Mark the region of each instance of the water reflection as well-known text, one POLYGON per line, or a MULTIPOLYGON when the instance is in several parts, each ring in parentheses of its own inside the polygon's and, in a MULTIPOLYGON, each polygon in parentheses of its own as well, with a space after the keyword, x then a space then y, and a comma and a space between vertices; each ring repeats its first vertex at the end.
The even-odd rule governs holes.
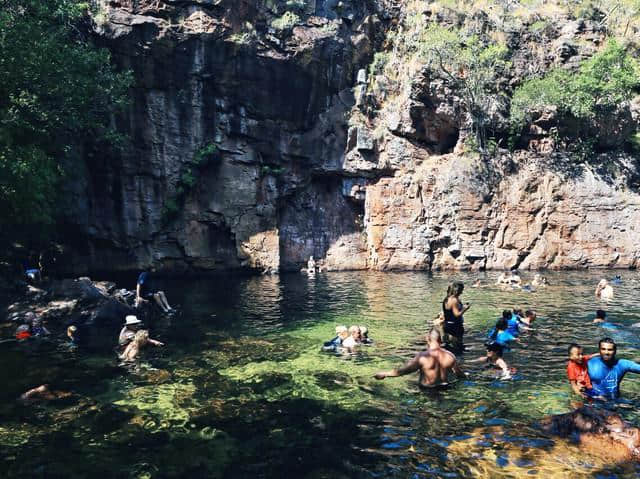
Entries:
MULTIPOLYGON (((595 300, 594 288, 603 273, 548 273, 550 285, 532 292, 503 290, 493 286, 497 273, 455 275, 468 285, 478 278, 488 287, 466 288, 461 299, 474 305, 465 316, 467 350, 464 357, 473 358, 482 353, 486 334, 504 308, 521 307, 539 312, 534 331, 523 334, 523 341, 506 359, 519 370, 513 381, 497 381, 476 365, 469 365, 470 377, 445 390, 420 394, 415 376, 380 382, 371 379, 374 371, 391 368, 407 360, 421 345, 431 320, 440 310, 451 275, 418 273, 349 273, 218 278, 168 282, 162 287, 181 309, 181 315, 152 322, 153 333, 168 346, 147 351, 143 361, 133 370, 119 368, 111 349, 118 330, 100 332, 98 351, 69 351, 52 342, 25 344, 2 343, 0 379, 3 383, 0 429, 0 468, 4 476, 84 477, 99 469, 107 477, 156 477, 193 475, 197 477, 276 477, 293 474, 312 477, 522 477, 532 475, 559 477, 587 477, 597 473, 629 478, 640 472, 635 465, 608 465, 583 454, 573 444, 544 436, 534 425, 545 414, 567 412, 572 406, 565 374, 567 344, 576 341, 593 353, 599 338, 607 334, 619 342, 619 357, 639 359, 640 344, 633 324, 640 321, 639 274, 625 271, 610 303, 595 300), (353 356, 320 353, 320 345, 333 336, 335 325, 365 324, 376 345, 358 349, 353 356), (21 406, 14 400, 22 391, 44 382, 74 393, 72 402, 21 406), (607 309, 610 326, 592 323, 597 308, 607 309)), ((640 396, 640 379, 630 375, 623 382, 622 391, 633 407, 619 411, 627 420, 640 425, 635 399, 640 396)), ((64 328, 52 326, 56 335, 62 337, 64 328)))

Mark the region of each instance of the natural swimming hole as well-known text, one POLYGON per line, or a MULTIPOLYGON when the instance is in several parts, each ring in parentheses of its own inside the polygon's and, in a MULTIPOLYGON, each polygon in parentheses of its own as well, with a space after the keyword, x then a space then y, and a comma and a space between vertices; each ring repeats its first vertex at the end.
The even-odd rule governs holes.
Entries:
MULTIPOLYGON (((613 278, 614 271, 547 273, 551 285, 533 292, 504 291, 493 286, 469 287, 477 278, 490 285, 498 273, 464 274, 388 273, 361 272, 251 277, 221 277, 165 281, 170 302, 178 304, 182 312, 174 317, 159 317, 150 324, 152 335, 168 345, 163 348, 148 348, 135 368, 120 367, 113 351, 120 327, 96 330, 90 349, 69 350, 57 340, 0 344, 2 399, 0 414, 0 473, 1 477, 267 477, 627 477, 636 477, 640 470, 635 464, 611 465, 585 453, 567 441, 545 435, 535 423, 547 414, 569 412, 573 407, 565 372, 568 343, 580 342, 588 353, 595 352, 599 338, 611 335, 618 343, 618 357, 640 360, 640 340, 633 324, 640 321, 640 273, 625 270, 611 302, 596 301, 593 290, 601 277, 613 278), (424 346, 424 336, 443 299, 449 281, 461 279, 467 285, 461 299, 473 303, 465 318, 467 348, 461 363, 470 376, 443 390, 420 392, 416 374, 376 382, 373 373, 400 365, 424 346), (535 326, 506 357, 517 370, 514 380, 498 381, 480 365, 463 363, 482 354, 486 334, 504 308, 533 308, 539 313, 535 326), (352 356, 322 353, 319 346, 333 336, 335 325, 366 325, 376 344, 359 348, 352 356), (74 396, 43 404, 22 405, 15 399, 24 391, 45 382, 74 396), (596 308, 606 309, 610 321, 603 327, 592 322, 596 308)), ((640 378, 629 373, 621 385, 626 403, 617 411, 634 425, 639 426, 640 378)), ((64 336, 63 326, 50 325, 56 339, 64 336)), ((3 340, 11 332, 3 328, 3 340)))

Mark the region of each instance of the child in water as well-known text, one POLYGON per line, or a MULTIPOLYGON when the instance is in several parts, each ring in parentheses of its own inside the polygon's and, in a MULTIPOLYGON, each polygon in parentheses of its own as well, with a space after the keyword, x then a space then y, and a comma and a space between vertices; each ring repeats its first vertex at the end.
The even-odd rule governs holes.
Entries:
POLYGON ((501 370, 501 374, 500 379, 511 379, 511 372, 515 372, 515 368, 510 368, 502 357, 504 348, 496 342, 486 344, 486 355, 476 359, 468 361, 469 363, 484 362, 488 365, 501 370))
POLYGON ((573 391, 580 396, 587 397, 591 396, 592 386, 588 372, 587 365, 587 361, 597 354, 585 355, 583 353, 583 348, 579 345, 573 342, 568 349, 569 360, 567 364, 567 375, 573 391))

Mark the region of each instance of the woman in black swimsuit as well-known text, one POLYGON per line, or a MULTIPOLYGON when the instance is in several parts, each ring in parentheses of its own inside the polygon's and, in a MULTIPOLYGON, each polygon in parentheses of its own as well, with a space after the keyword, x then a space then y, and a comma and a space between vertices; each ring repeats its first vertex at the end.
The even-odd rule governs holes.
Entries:
POLYGON ((443 309, 444 319, 443 328, 445 335, 444 339, 447 348, 454 352, 462 352, 463 348, 464 323, 463 314, 470 308, 470 304, 464 306, 459 298, 463 291, 464 287, 463 283, 459 282, 454 282, 448 288, 446 297, 443 301, 443 309))

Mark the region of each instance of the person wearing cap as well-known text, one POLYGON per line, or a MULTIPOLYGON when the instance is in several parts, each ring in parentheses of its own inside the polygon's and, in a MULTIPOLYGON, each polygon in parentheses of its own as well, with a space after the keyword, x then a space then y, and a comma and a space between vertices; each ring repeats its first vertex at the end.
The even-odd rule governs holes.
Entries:
MULTIPOLYGON (((142 321, 141 321, 134 315, 128 315, 125 319, 125 324, 120 332, 119 339, 119 347, 123 349, 131 342, 135 339, 136 334, 140 329, 142 321)), ((146 342, 147 342, 155 346, 164 346, 164 343, 147 337, 146 342)))

